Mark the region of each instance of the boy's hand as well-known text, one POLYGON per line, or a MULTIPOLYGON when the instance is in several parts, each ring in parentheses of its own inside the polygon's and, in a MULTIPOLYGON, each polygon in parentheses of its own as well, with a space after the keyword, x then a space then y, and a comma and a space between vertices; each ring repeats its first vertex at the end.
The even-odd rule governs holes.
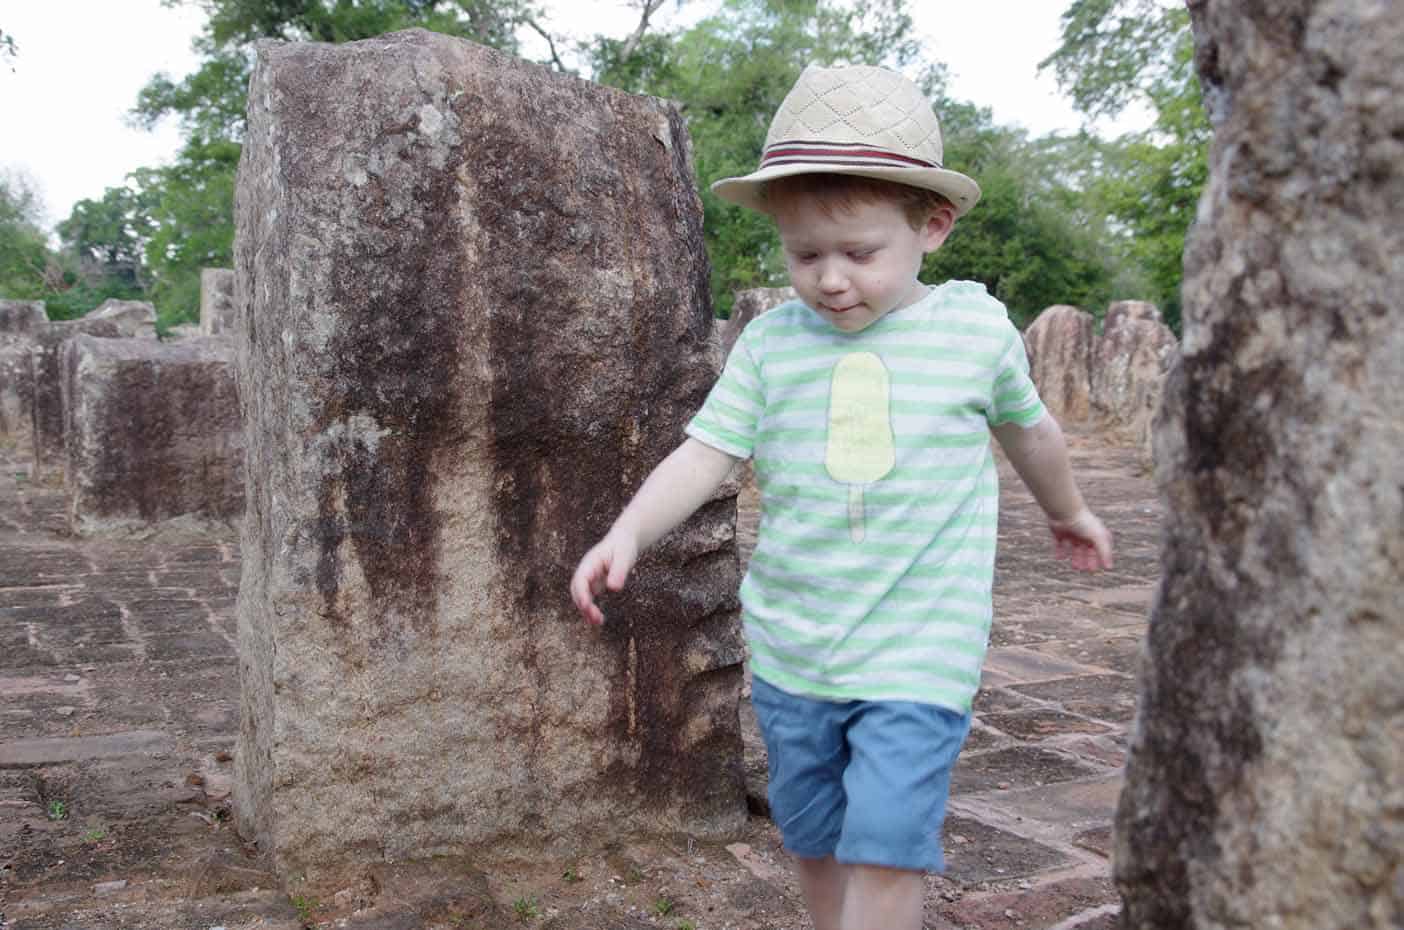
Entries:
POLYGON ((573 576, 570 587, 572 599, 585 621, 594 625, 602 625, 605 617, 593 598, 607 590, 618 591, 622 589, 629 574, 638 557, 638 542, 630 534, 613 529, 583 557, 573 576))
POLYGON ((1112 568, 1113 560, 1111 535, 1102 522, 1089 510, 1084 508, 1069 520, 1050 520, 1049 525, 1055 540, 1055 556, 1070 563, 1076 569, 1082 571, 1093 571, 1112 568))

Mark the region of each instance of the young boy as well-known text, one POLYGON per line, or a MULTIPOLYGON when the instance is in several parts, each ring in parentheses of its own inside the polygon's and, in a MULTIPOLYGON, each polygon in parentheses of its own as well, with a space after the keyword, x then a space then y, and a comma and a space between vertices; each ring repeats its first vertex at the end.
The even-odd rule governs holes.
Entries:
POLYGON ((924 255, 938 249, 980 193, 972 179, 943 168, 939 127, 929 103, 907 79, 881 68, 807 68, 773 119, 759 171, 712 185, 719 196, 773 217, 798 300, 759 317, 745 329, 683 444, 658 466, 603 539, 584 556, 571 582, 572 599, 589 623, 605 621, 594 596, 621 589, 639 554, 705 502, 739 459, 753 457, 763 502, 758 544, 740 590, 753 676, 752 698, 770 755, 770 804, 817 930, 920 930, 925 872, 943 868, 940 839, 951 769, 967 731, 990 626, 998 489, 988 438, 993 434, 1048 516, 1057 555, 1083 571, 1111 566, 1111 535, 1084 504, 1070 471, 1063 435, 1036 395, 1019 333, 981 285, 956 280, 931 289, 916 278, 924 255))

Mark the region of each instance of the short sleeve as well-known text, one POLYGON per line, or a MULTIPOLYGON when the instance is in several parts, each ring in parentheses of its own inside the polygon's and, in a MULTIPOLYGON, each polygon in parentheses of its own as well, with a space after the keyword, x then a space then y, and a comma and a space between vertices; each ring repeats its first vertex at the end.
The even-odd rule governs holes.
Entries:
POLYGON ((1007 323, 1010 337, 995 370, 990 402, 986 410, 988 425, 996 426, 1013 423, 1026 428, 1037 424, 1047 413, 1030 374, 1030 367, 1022 336, 1012 323, 1007 323))
POLYGON ((747 327, 732 350, 721 375, 701 408, 684 430, 687 435, 726 454, 742 459, 751 457, 764 401, 763 383, 753 340, 746 337, 754 327, 747 327))

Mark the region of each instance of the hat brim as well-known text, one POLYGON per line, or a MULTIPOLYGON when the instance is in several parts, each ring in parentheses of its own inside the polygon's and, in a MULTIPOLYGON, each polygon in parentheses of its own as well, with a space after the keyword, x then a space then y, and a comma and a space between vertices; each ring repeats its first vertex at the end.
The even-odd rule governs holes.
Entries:
POLYGON ((850 175, 890 181, 934 191, 946 197, 956 209, 957 216, 963 215, 977 203, 981 195, 980 188, 974 180, 958 172, 936 168, 886 167, 863 167, 816 163, 775 166, 761 169, 749 175, 718 180, 709 187, 720 199, 767 214, 763 197, 764 183, 780 178, 803 174, 821 173, 850 175))

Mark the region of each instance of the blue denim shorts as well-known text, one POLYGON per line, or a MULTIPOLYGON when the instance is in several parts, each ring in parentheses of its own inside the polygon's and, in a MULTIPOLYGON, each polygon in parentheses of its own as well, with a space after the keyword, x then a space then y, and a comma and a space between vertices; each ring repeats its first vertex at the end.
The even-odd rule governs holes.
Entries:
POLYGON ((767 749, 769 764, 768 799, 787 851, 804 858, 821 858, 832 855, 841 863, 876 865, 909 870, 939 872, 944 869, 940 831, 944 817, 952 768, 971 724, 970 715, 922 703, 873 701, 828 701, 789 694, 755 677, 752 686, 752 701, 767 749))

